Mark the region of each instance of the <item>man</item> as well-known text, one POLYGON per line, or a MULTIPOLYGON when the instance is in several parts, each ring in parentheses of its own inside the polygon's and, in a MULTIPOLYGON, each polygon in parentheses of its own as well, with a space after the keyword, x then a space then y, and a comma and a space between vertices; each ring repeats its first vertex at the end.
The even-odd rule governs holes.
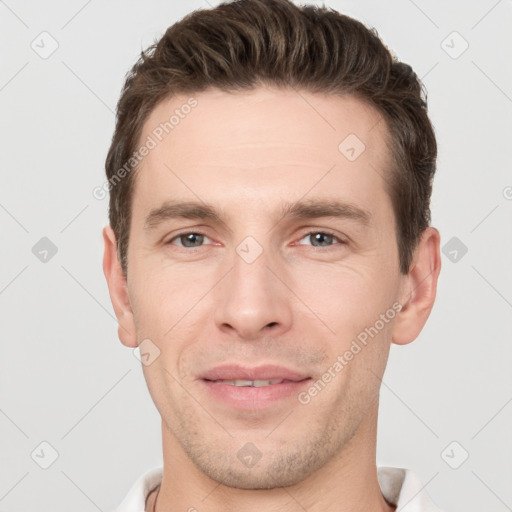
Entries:
POLYGON ((145 471, 117 510, 122 511, 335 511, 438 511, 411 470, 375 466, 379 391, 391 344, 408 344, 418 336, 433 306, 440 267, 440 233, 430 225, 429 205, 436 158, 436 143, 419 80, 410 67, 397 61, 374 33, 357 21, 325 8, 299 7, 287 0, 241 0, 194 12, 168 29, 160 41, 146 51, 128 76, 118 106, 118 120, 105 167, 110 186, 110 226, 104 227, 104 269, 123 345, 140 348, 145 379, 162 420, 163 467, 145 471))

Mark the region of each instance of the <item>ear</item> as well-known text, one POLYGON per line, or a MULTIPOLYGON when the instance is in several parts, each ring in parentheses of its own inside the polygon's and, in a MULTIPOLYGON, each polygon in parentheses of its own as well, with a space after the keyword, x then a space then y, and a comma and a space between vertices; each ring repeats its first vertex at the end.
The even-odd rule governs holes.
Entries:
POLYGON ((104 250, 103 269, 108 285, 111 300, 118 322, 118 335, 121 342, 128 347, 137 347, 136 330, 128 292, 127 280, 122 271, 118 257, 117 242, 115 235, 111 227, 108 225, 103 228, 104 250))
POLYGON ((436 228, 428 227, 423 233, 419 243, 414 252, 413 259, 409 272, 404 278, 401 298, 402 310, 397 314, 391 342, 400 345, 408 344, 417 338, 424 326, 429 316, 435 300, 436 294, 438 277, 441 269, 440 242, 440 234, 436 228))

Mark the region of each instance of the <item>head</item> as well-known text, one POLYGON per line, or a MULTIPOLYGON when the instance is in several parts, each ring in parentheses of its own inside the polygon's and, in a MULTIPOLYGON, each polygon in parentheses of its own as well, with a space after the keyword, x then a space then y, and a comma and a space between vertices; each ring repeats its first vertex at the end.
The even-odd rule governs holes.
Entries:
POLYGON ((298 7, 287 0, 241 0, 194 12, 169 28, 159 41, 142 53, 126 80, 118 106, 116 128, 105 165, 110 187, 110 226, 104 229, 105 251, 104 266, 123 344, 134 347, 146 340, 152 363, 143 366, 148 386, 168 433, 193 463, 214 480, 236 487, 265 488, 298 482, 330 461, 351 443, 364 447, 360 432, 375 423, 379 389, 391 342, 403 345, 417 338, 432 308, 440 266, 438 233, 430 224, 430 198, 436 158, 436 143, 421 84, 411 67, 396 60, 374 32, 357 21, 324 7, 298 7), (309 380, 290 398, 279 400, 271 406, 251 405, 231 407, 210 397, 203 376, 224 361, 252 368, 271 363, 286 366, 309 380), (252 444, 263 457, 255 467, 244 466, 237 451, 252 444), (267 435, 289 413, 288 424, 267 435))

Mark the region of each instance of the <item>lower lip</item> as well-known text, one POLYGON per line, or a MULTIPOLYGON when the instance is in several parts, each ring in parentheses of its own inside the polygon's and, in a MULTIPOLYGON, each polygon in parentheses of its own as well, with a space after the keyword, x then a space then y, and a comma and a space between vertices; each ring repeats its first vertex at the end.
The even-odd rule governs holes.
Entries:
POLYGON ((299 392, 309 384, 312 378, 308 378, 298 382, 286 382, 265 386, 258 387, 250 386, 237 386, 214 381, 202 380, 201 381, 212 397, 233 408, 251 410, 259 410, 276 404, 281 400, 292 397, 296 398, 299 392))

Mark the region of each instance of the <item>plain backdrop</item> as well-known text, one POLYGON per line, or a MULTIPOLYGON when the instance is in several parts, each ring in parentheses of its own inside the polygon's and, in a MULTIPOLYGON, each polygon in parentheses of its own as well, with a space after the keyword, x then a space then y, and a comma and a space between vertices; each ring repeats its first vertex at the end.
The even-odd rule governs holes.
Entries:
MULTIPOLYGON (((0 215, 1 238, 0 291, 0 512, 88 512, 113 510, 142 471, 161 464, 160 418, 148 392, 138 358, 117 339, 117 326, 102 269, 102 228, 107 222, 107 199, 95 199, 93 189, 104 184, 104 162, 114 128, 114 113, 124 76, 143 49, 161 37, 167 27, 193 10, 217 4, 211 0, 159 1, 0 1, 0 126, 1 160, 0 215)), ((512 2, 508 0, 436 1, 416 0, 368 1, 332 0, 324 3, 373 27, 399 58, 412 65, 428 89, 429 109, 439 143, 439 158, 432 202, 432 224, 441 231, 443 262, 436 305, 423 332, 415 342, 403 347, 393 346, 382 386, 377 457, 377 464, 413 468, 435 503, 446 512, 512 511, 512 314, 512 69, 512 2)))

